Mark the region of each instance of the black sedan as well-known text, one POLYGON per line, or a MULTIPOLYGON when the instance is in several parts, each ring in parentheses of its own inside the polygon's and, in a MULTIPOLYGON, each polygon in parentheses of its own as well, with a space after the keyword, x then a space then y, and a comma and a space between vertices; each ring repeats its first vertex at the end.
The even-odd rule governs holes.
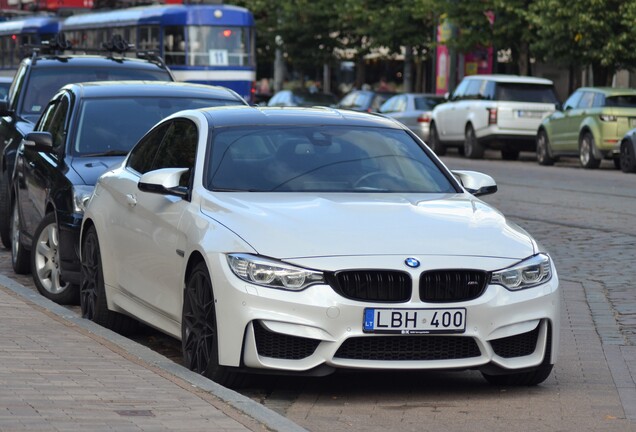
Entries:
POLYGON ((620 154, 619 158, 621 170, 626 173, 636 173, 636 129, 630 129, 625 135, 622 139, 620 145, 620 154))
POLYGON ((110 166, 121 161, 137 141, 157 122, 179 110, 226 105, 246 105, 245 101, 233 91, 220 87, 168 82, 113 81, 92 83, 70 84, 62 88, 47 105, 33 132, 27 134, 19 148, 12 182, 11 219, 12 263, 16 273, 24 274, 31 270, 35 284, 42 295, 60 304, 77 301, 80 270, 78 251, 79 230, 85 206, 91 195, 96 180, 110 166))

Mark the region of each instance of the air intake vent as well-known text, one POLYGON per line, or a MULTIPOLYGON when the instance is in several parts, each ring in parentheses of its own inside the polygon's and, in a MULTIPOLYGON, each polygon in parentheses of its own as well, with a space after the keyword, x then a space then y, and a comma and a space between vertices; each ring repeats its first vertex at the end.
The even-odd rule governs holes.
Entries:
POLYGON ((253 324, 258 354, 265 357, 295 360, 303 359, 312 355, 321 341, 318 340, 287 335, 269 331, 258 321, 254 321, 253 324))
POLYGON ((470 337, 426 336, 377 336, 375 337, 353 337, 346 340, 337 351, 335 357, 346 359, 394 361, 425 360, 440 360, 461 359, 481 356, 480 351, 474 339, 470 337))

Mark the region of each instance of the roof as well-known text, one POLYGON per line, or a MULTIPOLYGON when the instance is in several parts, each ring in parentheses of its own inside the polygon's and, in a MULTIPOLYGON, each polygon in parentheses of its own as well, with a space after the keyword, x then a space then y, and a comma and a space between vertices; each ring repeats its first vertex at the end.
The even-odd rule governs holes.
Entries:
POLYGON ((495 74, 490 75, 473 75, 465 76, 464 79, 482 79, 494 81, 498 82, 517 83, 542 84, 552 85, 553 81, 545 78, 526 76, 513 75, 495 74))
POLYGON ((180 82, 158 81, 100 81, 94 82, 68 84, 62 88, 68 89, 81 94, 81 98, 118 97, 141 97, 145 96, 168 97, 175 96, 195 98, 234 100, 241 104, 247 103, 233 91, 224 87, 180 82))
POLYGON ((321 107, 304 108, 298 107, 235 107, 220 107, 208 108, 201 110, 206 116, 211 124, 217 127, 263 125, 277 125, 281 126, 290 125, 299 126, 308 125, 358 126, 373 127, 379 127, 395 129, 405 129, 402 125, 392 119, 378 115, 347 110, 343 110, 321 107))

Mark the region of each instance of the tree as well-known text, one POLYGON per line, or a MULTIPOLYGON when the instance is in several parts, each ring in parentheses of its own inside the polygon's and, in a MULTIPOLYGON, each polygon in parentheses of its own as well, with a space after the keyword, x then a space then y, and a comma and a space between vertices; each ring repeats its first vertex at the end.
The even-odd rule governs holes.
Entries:
POLYGON ((636 13, 636 2, 620 0, 578 0, 574 2, 562 2, 558 0, 535 0, 531 6, 529 16, 537 31, 538 38, 532 43, 533 50, 541 59, 567 66, 592 67, 594 85, 610 85, 615 72, 620 69, 634 69, 636 65, 636 50, 634 49, 636 13))
POLYGON ((510 50, 510 54, 519 74, 530 75, 530 43, 536 38, 536 32, 528 16, 528 9, 533 0, 492 0, 472 1, 440 0, 439 5, 439 10, 458 30, 456 37, 447 42, 448 46, 463 52, 469 52, 479 47, 487 47, 492 46, 497 50, 510 50))

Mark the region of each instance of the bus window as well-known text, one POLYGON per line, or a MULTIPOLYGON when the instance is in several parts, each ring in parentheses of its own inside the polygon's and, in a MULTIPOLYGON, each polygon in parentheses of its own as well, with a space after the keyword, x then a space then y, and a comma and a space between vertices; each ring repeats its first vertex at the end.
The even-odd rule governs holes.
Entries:
POLYGON ((185 33, 183 26, 174 26, 168 27, 168 26, 164 28, 164 56, 167 65, 185 65, 186 63, 185 43, 184 39, 185 33))
POLYGON ((245 28, 237 27, 203 26, 188 26, 188 65, 195 65, 226 66, 245 66, 249 65, 248 45, 249 37, 249 30, 245 28))
POLYGON ((150 50, 159 51, 159 26, 141 26, 139 29, 139 50, 150 50))

